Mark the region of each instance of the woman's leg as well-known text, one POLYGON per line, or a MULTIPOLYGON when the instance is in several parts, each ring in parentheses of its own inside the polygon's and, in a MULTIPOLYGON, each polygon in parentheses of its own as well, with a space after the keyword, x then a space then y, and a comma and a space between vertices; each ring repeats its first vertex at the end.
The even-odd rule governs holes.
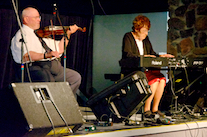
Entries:
POLYGON ((166 84, 164 79, 162 79, 162 81, 161 79, 159 83, 158 81, 158 85, 157 83, 155 89, 156 87, 155 91, 156 89, 153 100, 152 112, 157 112, 158 110, 159 104, 164 91, 165 84, 166 84))
POLYGON ((152 92, 151 96, 145 101, 144 112, 151 110, 151 103, 155 95, 155 93, 157 89, 159 82, 157 81, 158 82, 154 82, 154 83, 150 85, 150 88, 152 92))

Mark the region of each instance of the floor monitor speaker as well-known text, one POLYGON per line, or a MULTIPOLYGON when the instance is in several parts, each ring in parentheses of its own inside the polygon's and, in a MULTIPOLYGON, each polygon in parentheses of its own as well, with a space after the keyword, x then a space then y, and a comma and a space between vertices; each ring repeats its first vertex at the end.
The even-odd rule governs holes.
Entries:
POLYGON ((132 73, 126 76, 100 92, 94 95, 90 98, 89 99, 87 103, 92 110, 96 116, 98 120, 103 121, 108 121, 110 117, 114 120, 112 121, 117 123, 126 120, 131 117, 134 113, 138 112, 141 107, 145 102, 146 99, 151 95, 151 91, 144 73, 140 71, 139 71, 135 73, 132 73))
POLYGON ((28 137, 39 136, 37 137, 63 134, 70 134, 75 131, 83 125, 84 121, 81 113, 79 109, 79 106, 71 89, 67 82, 43 82, 41 83, 12 83, 9 89, 5 92, 1 93, 1 108, 3 112, 1 115, 1 122, 3 122, 3 126, 1 123, 0 129, 1 131, 0 136, 6 136, 4 137, 15 136, 15 137, 24 136, 28 137))

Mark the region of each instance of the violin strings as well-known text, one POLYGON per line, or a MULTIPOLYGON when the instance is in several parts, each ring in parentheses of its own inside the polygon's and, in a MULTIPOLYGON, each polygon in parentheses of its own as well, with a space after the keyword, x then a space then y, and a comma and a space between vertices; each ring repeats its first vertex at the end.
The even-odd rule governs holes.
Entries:
POLYGON ((50 21, 52 29, 52 33, 54 41, 55 47, 56 52, 57 51, 56 42, 55 41, 55 37, 53 29, 53 25, 52 18, 50 21))

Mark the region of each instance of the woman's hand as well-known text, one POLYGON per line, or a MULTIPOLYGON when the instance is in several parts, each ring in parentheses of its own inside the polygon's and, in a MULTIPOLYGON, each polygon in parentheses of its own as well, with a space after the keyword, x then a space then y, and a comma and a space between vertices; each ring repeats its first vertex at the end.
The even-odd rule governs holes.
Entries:
POLYGON ((157 57, 154 55, 144 55, 144 57, 157 57))
POLYGON ((160 57, 165 57, 170 58, 174 58, 176 56, 169 54, 162 54, 164 55, 160 55, 160 57))

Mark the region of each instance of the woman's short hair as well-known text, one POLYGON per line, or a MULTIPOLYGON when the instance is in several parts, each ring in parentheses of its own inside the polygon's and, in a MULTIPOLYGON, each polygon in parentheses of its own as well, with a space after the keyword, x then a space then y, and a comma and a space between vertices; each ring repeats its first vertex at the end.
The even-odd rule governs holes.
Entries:
POLYGON ((149 30, 151 26, 150 21, 147 17, 142 15, 139 15, 136 17, 135 18, 133 21, 133 25, 132 30, 135 31, 135 29, 140 30, 142 27, 147 26, 148 27, 148 31, 149 30))

